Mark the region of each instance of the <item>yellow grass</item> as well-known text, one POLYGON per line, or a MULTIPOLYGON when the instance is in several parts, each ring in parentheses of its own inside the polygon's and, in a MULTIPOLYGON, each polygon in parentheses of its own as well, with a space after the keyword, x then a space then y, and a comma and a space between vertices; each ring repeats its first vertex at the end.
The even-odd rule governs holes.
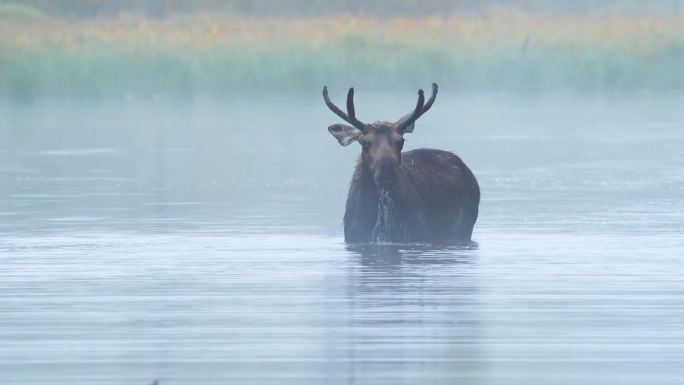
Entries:
POLYGON ((618 14, 589 17, 566 14, 526 13, 509 9, 498 9, 477 17, 374 18, 354 16, 304 18, 242 17, 222 15, 199 15, 178 17, 155 21, 133 16, 72 22, 52 19, 20 20, 0 20, 0 94, 11 97, 70 96, 118 96, 131 93, 193 93, 219 95, 247 89, 277 92, 308 91, 310 86, 326 83, 367 83, 374 87, 385 88, 436 79, 467 89, 498 89, 519 91, 561 88, 576 88, 593 91, 619 91, 645 89, 679 89, 684 87, 684 20, 683 16, 618 14), (114 85, 100 80, 111 76, 125 83, 114 85), (152 74, 157 77, 157 81, 141 78, 152 74))

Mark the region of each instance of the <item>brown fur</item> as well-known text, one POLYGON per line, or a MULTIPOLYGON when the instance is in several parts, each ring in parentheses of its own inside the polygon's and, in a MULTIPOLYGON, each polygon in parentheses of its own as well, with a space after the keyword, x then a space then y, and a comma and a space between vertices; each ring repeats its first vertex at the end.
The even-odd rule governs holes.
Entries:
POLYGON ((377 130, 378 123, 370 125, 372 134, 366 134, 363 139, 366 143, 353 175, 346 205, 346 211, 344 219, 345 229, 345 241, 355 243, 373 241, 373 230, 377 222, 380 190, 385 188, 394 203, 396 227, 403 228, 402 232, 393 235, 387 241, 406 242, 446 240, 470 240, 474 224, 477 220, 480 195, 479 187, 475 176, 459 157, 450 152, 431 149, 420 149, 401 153, 397 145, 397 132, 392 130, 377 130), (396 174, 396 179, 385 185, 379 185, 376 181, 388 172, 396 174), (397 161, 378 173, 380 163, 397 161))
POLYGON ((438 86, 433 82, 431 95, 426 104, 423 90, 418 90, 418 100, 414 110, 394 123, 387 122, 363 123, 356 118, 354 103, 354 89, 350 88, 347 95, 347 113, 343 111, 329 100, 327 87, 323 87, 323 98, 329 109, 352 126, 336 124, 327 128, 343 147, 357 140, 362 146, 362 152, 354 173, 348 195, 344 220, 345 240, 350 243, 371 242, 422 242, 446 240, 456 240, 469 241, 477 218, 480 196, 479 186, 473 174, 458 156, 450 152, 431 149, 420 149, 402 153, 405 134, 413 132, 416 120, 431 108, 437 95, 438 86))

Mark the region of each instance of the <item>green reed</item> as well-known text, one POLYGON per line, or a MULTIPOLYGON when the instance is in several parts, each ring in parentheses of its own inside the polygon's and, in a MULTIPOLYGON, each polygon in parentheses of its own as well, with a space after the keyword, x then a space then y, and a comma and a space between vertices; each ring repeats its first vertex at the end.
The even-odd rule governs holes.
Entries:
POLYGON ((533 93, 563 90, 583 92, 617 93, 679 91, 684 89, 684 18, 672 16, 604 15, 600 17, 584 17, 560 14, 528 14, 513 10, 497 10, 481 16, 378 19, 347 16, 291 19, 267 17, 255 18, 207 15, 176 17, 153 21, 131 16, 75 22, 50 19, 42 15, 33 17, 25 9, 21 16, 0 16, 0 97, 15 100, 50 98, 78 99, 162 96, 181 97, 205 96, 230 98, 245 94, 316 94, 323 84, 342 87, 354 84, 378 90, 390 90, 428 84, 434 80, 458 90, 533 93))

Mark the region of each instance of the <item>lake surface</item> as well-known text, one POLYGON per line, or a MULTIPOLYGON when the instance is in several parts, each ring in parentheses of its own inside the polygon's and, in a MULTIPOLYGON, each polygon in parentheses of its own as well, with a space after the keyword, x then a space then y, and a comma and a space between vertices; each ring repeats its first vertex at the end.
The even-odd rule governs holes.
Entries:
MULTIPOLYGON (((408 138, 405 148, 433 147, 456 151, 474 171, 482 188, 481 212, 471 245, 344 245, 341 224, 347 187, 359 148, 341 148, 325 128, 338 121, 319 100, 268 99, 237 102, 131 101, 101 104, 51 103, 0 107, 0 384, 150 384, 156 379, 164 384, 682 384, 684 366, 684 97, 640 97, 619 100, 554 96, 525 100, 504 96, 441 97, 408 138)), ((412 108, 416 99, 358 94, 358 116, 368 121, 398 117, 412 108)))

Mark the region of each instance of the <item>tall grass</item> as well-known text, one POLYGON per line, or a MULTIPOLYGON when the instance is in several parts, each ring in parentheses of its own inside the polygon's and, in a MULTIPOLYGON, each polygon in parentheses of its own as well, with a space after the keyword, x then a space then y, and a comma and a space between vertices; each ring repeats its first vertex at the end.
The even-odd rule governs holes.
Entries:
POLYGON ((132 16, 71 22, 41 17, 0 17, 0 97, 19 100, 46 98, 100 98, 165 95, 183 97, 197 96, 230 97, 247 93, 317 93, 323 84, 342 87, 352 84, 375 89, 391 89, 424 86, 435 80, 456 89, 467 91, 543 92, 561 90, 596 92, 680 91, 684 89, 684 16, 618 14, 587 17, 567 14, 529 13, 500 8, 478 16, 402 18, 373 18, 354 16, 302 18, 246 17, 223 15, 176 16, 154 21, 132 16))

